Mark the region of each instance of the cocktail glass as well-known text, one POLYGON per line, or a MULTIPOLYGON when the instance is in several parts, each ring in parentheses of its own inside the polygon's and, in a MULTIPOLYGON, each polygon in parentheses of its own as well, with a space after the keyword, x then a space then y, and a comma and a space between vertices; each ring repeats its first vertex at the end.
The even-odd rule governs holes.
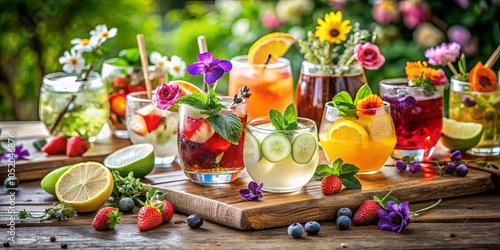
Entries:
POLYGON ((291 71, 290 60, 281 57, 276 63, 270 64, 248 64, 247 56, 237 56, 231 60, 233 67, 229 74, 228 93, 231 96, 239 93, 239 89, 245 85, 250 88, 252 95, 247 104, 248 114, 248 119, 267 115, 270 109, 284 110, 289 104, 293 102, 294 96, 294 88, 293 79, 291 71))
POLYGON ((276 130, 271 123, 269 117, 259 117, 249 121, 247 125, 247 132, 245 136, 245 150, 244 159, 245 167, 248 173, 253 180, 258 183, 263 183, 263 190, 278 193, 291 192, 299 190, 310 181, 315 172, 319 159, 319 149, 317 141, 317 131, 316 124, 313 120, 299 117, 298 122, 299 128, 292 130, 276 130))
POLYGON ((443 86, 434 86, 435 90, 430 91, 422 87, 408 86, 408 80, 404 78, 397 78, 384 80, 380 81, 380 94, 383 100, 391 104, 391 113, 396 131, 397 139, 397 143, 395 149, 392 154, 392 158, 401 159, 405 156, 413 157, 417 160, 429 159, 434 151, 435 146, 441 135, 443 115, 443 86))
POLYGON ((147 97, 146 91, 141 91, 127 94, 126 113, 127 129, 129 133, 130 139, 133 144, 146 143, 153 145, 155 158, 155 165, 164 165, 172 163, 177 155, 177 139, 178 113, 157 108, 147 97))
POLYGON ((320 142, 330 164, 340 157, 344 163, 353 164, 359 168, 359 174, 372 174, 380 171, 391 154, 396 144, 396 134, 390 111, 390 103, 384 102, 384 107, 365 109, 356 111, 358 118, 350 117, 340 117, 338 108, 335 108, 332 102, 327 102, 325 106, 324 114, 319 133, 320 142))
POLYGON ((243 150, 245 129, 247 121, 247 105, 245 101, 231 106, 233 97, 220 97, 222 105, 227 107, 219 112, 231 113, 236 114, 243 124, 243 130, 237 144, 232 144, 217 133, 214 130, 207 120, 208 116, 201 110, 186 104, 179 105, 178 147, 179 157, 182 169, 188 178, 194 182, 206 184, 222 184, 232 182, 238 178, 244 168, 243 159, 243 150))
POLYGON ((483 124, 483 132, 482 137, 479 143, 467 152, 474 155, 485 156, 491 156, 500 154, 500 124, 498 120, 500 117, 500 88, 493 92, 476 92, 471 90, 470 83, 461 81, 453 77, 451 79, 449 107, 449 118, 462 122, 471 122, 483 124))

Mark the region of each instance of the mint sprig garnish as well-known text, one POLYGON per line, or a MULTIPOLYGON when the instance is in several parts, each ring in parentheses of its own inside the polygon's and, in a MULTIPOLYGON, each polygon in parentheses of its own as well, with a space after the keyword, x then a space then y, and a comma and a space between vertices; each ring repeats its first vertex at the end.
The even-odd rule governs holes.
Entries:
POLYGON ((277 110, 273 109, 271 109, 269 114, 270 120, 272 124, 276 130, 293 130, 298 128, 297 116, 297 112, 295 108, 293 103, 288 105, 284 112, 282 113, 277 110))
POLYGON ((356 110, 356 105, 358 101, 373 93, 372 92, 367 82, 357 91, 354 101, 350 94, 346 91, 342 91, 338 93, 334 96, 332 100, 333 104, 339 111, 339 116, 344 117, 349 117, 358 118, 356 110))
POLYGON ((331 165, 323 164, 317 166, 316 173, 316 177, 322 178, 327 176, 332 175, 338 176, 341 180, 343 185, 347 188, 352 189, 361 189, 362 186, 359 180, 354 176, 359 172, 359 168, 352 164, 348 163, 343 163, 343 160, 340 158, 336 159, 331 165))

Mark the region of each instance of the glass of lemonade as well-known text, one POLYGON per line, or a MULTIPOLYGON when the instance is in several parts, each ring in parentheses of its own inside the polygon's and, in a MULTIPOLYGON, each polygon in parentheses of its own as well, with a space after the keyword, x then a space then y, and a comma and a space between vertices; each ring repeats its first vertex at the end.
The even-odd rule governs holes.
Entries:
POLYGON ((247 102, 248 114, 248 119, 254 118, 267 115, 270 109, 284 110, 289 104, 293 102, 294 96, 294 88, 293 77, 291 71, 290 61, 285 58, 279 58, 276 63, 268 64, 249 64, 246 56, 237 56, 231 60, 233 67, 229 74, 228 93, 231 96, 239 93, 239 89, 245 85, 250 88, 253 97, 247 102))
POLYGON ((133 144, 146 143, 153 145, 155 158, 155 165, 164 165, 172 163, 177 155, 177 139, 178 113, 157 108, 147 97, 146 91, 141 91, 127 94, 126 113, 127 129, 129 133, 130 139, 133 144))
POLYGON ((77 74, 69 74, 61 72, 47 74, 43 79, 40 96, 39 112, 40 118, 49 129, 53 126, 60 115, 59 121, 51 133, 54 135, 74 136, 79 134, 93 141, 96 137, 109 117, 109 111, 108 94, 106 89, 102 82, 99 74, 91 71, 87 81, 77 81, 77 74), (67 107, 66 113, 61 112, 67 107))
POLYGON ((247 105, 245 101, 231 106, 233 97, 221 97, 220 103, 227 107, 219 112, 231 113, 235 114, 241 121, 243 126, 243 130, 237 144, 232 144, 217 133, 216 133, 207 120, 208 115, 204 114, 202 110, 195 108, 187 104, 180 104, 179 108, 178 145, 179 156, 181 167, 188 178, 194 182, 205 184, 222 184, 231 182, 237 179, 241 174, 244 168, 243 159, 243 150, 245 130, 247 119, 247 105))
POLYGON ((391 154, 396 144, 396 134, 390 111, 390 103, 384 102, 384 107, 356 110, 358 118, 352 117, 341 117, 338 109, 331 102, 326 103, 322 122, 320 127, 319 136, 322 147, 330 164, 340 157, 344 162, 353 164, 359 168, 358 174, 371 174, 379 172, 391 154))
POLYGON ((319 149, 317 141, 317 132, 316 123, 312 120, 305 118, 298 117, 298 128, 293 130, 275 130, 268 116, 251 119, 248 123, 245 138, 245 150, 244 159, 245 167, 248 173, 253 180, 258 183, 264 183, 263 190, 278 193, 291 192, 299 190, 310 181, 315 172, 319 159, 319 149))
POLYGON ((500 120, 500 88, 493 92, 480 92, 472 91, 469 82, 464 82, 452 77, 451 80, 449 106, 449 118, 461 122, 471 122, 478 123, 483 125, 483 133, 480 142, 473 148, 467 151, 470 154, 482 156, 491 156, 500 154, 500 131, 498 118, 500 120))

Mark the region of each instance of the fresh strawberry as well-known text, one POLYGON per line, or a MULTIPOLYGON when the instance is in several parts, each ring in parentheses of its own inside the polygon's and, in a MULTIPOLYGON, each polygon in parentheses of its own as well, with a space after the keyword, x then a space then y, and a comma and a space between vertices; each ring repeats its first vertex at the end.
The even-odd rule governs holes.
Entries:
POLYGON ((323 193, 323 194, 328 195, 334 194, 338 192, 342 189, 342 180, 337 176, 333 175, 329 175, 322 179, 321 184, 321 189, 323 193))
POLYGON ((139 85, 128 85, 127 88, 127 92, 130 93, 134 92, 145 91, 146 89, 145 85, 141 84, 137 84, 139 85))
POLYGON ((112 94, 109 98, 110 109, 112 113, 113 113, 120 117, 125 117, 126 105, 126 94, 115 93, 117 94, 112 94))
POLYGON ((67 139, 63 136, 56 136, 46 144, 45 145, 42 149, 42 151, 50 155, 64 154, 66 153, 67 139))
POLYGON ((88 142, 82 139, 80 135, 78 135, 70 138, 67 142, 66 151, 66 155, 71 157, 74 156, 80 156, 84 154, 89 148, 89 146, 88 142))
POLYGON ((201 143, 199 144, 206 142, 215 132, 206 119, 198 118, 186 117, 184 121, 183 131, 182 132, 183 134, 187 139, 196 143, 201 143))
POLYGON ((172 219, 174 211, 174 207, 173 206, 170 202, 165 200, 164 202, 163 200, 163 211, 164 209, 163 217, 163 223, 167 223, 172 219))
POLYGON ((125 88, 128 84, 128 82, 126 78, 124 77, 115 77, 113 80, 113 85, 116 87, 121 88, 125 88))
POLYGON ((139 210, 138 214, 138 218, 137 225, 140 231, 150 230, 151 229, 155 228, 160 225, 163 221, 164 217, 160 209, 156 208, 155 206, 149 205, 145 205, 139 210))
POLYGON ((144 107, 143 107, 135 112, 138 114, 142 116, 144 120, 146 127, 146 128, 149 133, 155 130, 160 124, 161 120, 161 116, 157 114, 154 113, 156 108, 152 105, 148 105, 144 107))
POLYGON ((148 132, 145 120, 144 120, 143 116, 139 115, 136 115, 132 117, 129 122, 129 128, 136 133, 143 136, 147 134, 148 132))
POLYGON ((378 209, 381 209, 380 203, 374 200, 367 200, 363 202, 354 215, 353 219, 353 223, 356 225, 363 225, 368 224, 374 221, 378 218, 378 209))
POLYGON ((92 223, 92 226, 97 230, 111 229, 113 228, 118 224, 120 224, 120 218, 118 214, 118 210, 116 208, 112 207, 103 207, 105 208, 100 209, 96 215, 92 223))
POLYGON ((217 154, 225 151, 230 147, 231 143, 227 141, 223 138, 218 133, 214 133, 207 141, 203 143, 204 147, 213 152, 217 154))

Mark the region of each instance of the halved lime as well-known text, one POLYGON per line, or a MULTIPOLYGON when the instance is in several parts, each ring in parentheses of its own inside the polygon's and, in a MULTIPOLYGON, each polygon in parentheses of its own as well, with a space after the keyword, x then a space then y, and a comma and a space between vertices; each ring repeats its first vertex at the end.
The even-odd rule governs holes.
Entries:
POLYGON ((292 144, 292 157, 295 162, 300 164, 304 164, 310 162, 310 161, 314 155, 317 149, 317 143, 316 139, 312 134, 308 133, 302 133, 297 136, 294 140, 292 144))
POLYGON ((154 166, 154 150, 151 144, 144 143, 142 144, 137 144, 128 146, 118 150, 109 155, 104 159, 103 164, 107 167, 112 171, 116 170, 119 171, 120 175, 124 177, 133 171, 136 178, 142 178, 148 174, 153 170, 154 166))
POLYGON ((275 163, 281 162, 291 154, 291 150, 292 146, 288 138, 284 134, 280 133, 274 133, 267 136, 262 142, 262 153, 265 158, 270 162, 275 163))
POLYGON ((246 133, 245 135, 244 148, 244 153, 245 155, 244 160, 245 166, 252 166, 256 164, 262 157, 261 148, 261 144, 257 138, 250 133, 246 133))
POLYGON ((442 132, 441 141, 443 145, 447 147, 451 150, 467 150, 472 148, 478 144, 482 137, 483 131, 483 125, 479 123, 467 122, 461 122, 446 118, 443 118, 443 128, 442 132))

